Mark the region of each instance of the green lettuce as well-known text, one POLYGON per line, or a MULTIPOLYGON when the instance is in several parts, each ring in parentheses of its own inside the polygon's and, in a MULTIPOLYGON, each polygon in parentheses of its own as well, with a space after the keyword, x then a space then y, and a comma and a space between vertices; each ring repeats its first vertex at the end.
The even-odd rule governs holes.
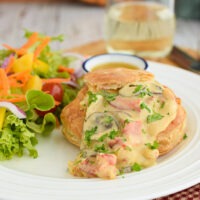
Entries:
MULTIPOLYGON (((72 56, 68 56, 70 55, 64 56, 64 51, 53 51, 50 45, 48 45, 50 44, 46 45, 44 49, 43 49, 38 57, 38 59, 44 62, 50 66, 49 70, 47 73, 39 74, 35 71, 36 74, 43 78, 53 78, 58 77, 63 78, 67 78, 69 77, 69 73, 65 72, 59 72, 58 69, 59 66, 69 66, 69 64, 73 61, 77 59, 72 56)), ((64 36, 62 35, 57 35, 59 36, 54 36, 50 37, 52 43, 53 42, 63 42, 64 40, 64 36)), ((30 52, 34 52, 35 48, 36 49, 40 42, 38 42, 30 48, 29 49, 28 51, 30 52)), ((30 30, 25 30, 25 38, 29 38, 33 33, 34 32, 28 31, 30 30)), ((41 39, 46 37, 46 35, 39 33, 39 36, 41 39)))
POLYGON ((14 115, 13 114, 9 114, 6 118, 3 128, 0 131, 0 160, 7 160, 11 159, 14 155, 16 155, 20 157, 26 152, 28 152, 30 157, 37 158, 38 154, 38 153, 34 146, 35 145, 37 144, 37 140, 34 133, 29 130, 23 120, 19 119, 14 115))
POLYGON ((30 130, 43 135, 48 135, 55 129, 56 125, 56 119, 54 115, 50 112, 45 114, 44 117, 42 117, 38 116, 36 110, 43 111, 48 111, 55 107, 54 98, 50 94, 46 94, 45 92, 37 90, 30 90, 26 93, 26 97, 28 108, 28 109, 26 112, 27 116, 26 123, 27 126, 30 130))
POLYGON ((26 100, 30 111, 32 109, 37 109, 41 111, 46 111, 51 109, 55 106, 54 101, 54 100, 53 96, 42 91, 38 90, 29 90, 28 92, 27 90, 26 96, 26 100))
MULTIPOLYGON (((52 36, 51 39, 51 41, 56 41, 63 42, 64 40, 64 35, 60 34, 62 35, 54 36, 52 36)), ((29 38, 34 32, 30 31, 27 29, 25 29, 25 33, 24 36, 25 38, 29 38)), ((46 37, 46 35, 41 33, 39 33, 39 36, 42 38, 46 37)))
POLYGON ((38 117, 36 121, 31 120, 26 122, 26 124, 28 128, 36 133, 37 133, 41 134, 45 136, 48 135, 55 129, 56 125, 56 120, 55 116, 51 113, 47 113, 42 119, 42 117, 38 117))

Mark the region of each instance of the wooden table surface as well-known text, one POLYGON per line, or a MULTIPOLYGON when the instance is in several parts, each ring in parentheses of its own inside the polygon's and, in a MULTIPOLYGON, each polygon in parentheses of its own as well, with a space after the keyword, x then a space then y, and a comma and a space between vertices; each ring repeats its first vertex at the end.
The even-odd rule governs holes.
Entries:
MULTIPOLYGON (((63 34, 66 36, 66 40, 61 44, 54 44, 55 49, 66 49, 81 45, 90 42, 102 39, 103 37, 103 23, 104 9, 103 7, 91 6, 84 4, 62 2, 58 3, 13 3, 14 1, 7 3, 0 3, 0 44, 5 43, 9 44, 13 46, 19 46, 23 41, 23 29, 27 29, 42 32, 51 35, 63 34)), ((180 19, 178 19, 176 33, 174 43, 180 46, 187 47, 194 49, 197 49, 200 38, 200 21, 180 19)))

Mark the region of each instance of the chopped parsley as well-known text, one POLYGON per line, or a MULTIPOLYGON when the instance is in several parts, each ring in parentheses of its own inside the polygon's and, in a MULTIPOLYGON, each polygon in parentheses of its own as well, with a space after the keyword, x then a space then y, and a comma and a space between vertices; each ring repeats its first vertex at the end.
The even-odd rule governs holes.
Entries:
POLYGON ((87 151, 81 151, 79 155, 81 156, 79 157, 86 158, 87 156, 87 151))
POLYGON ((110 102, 115 100, 115 99, 117 95, 116 93, 111 93, 104 90, 103 89, 100 93, 100 95, 102 95, 106 101, 110 102))
POLYGON ((104 117, 104 123, 107 125, 111 124, 113 121, 114 120, 112 116, 107 115, 107 116, 104 117))
POLYGON ((148 147, 153 150, 158 148, 159 147, 159 143, 156 141, 154 141, 153 144, 149 143, 144 144, 148 147))
POLYGON ((125 119, 124 122, 123 127, 124 127, 131 122, 130 121, 129 119, 125 119))
POLYGON ((142 109, 146 109, 150 114, 151 112, 151 111, 149 107, 143 102, 140 104, 140 108, 142 109))
POLYGON ((134 88, 136 89, 133 91, 134 94, 137 93, 142 90, 143 86, 144 85, 138 85, 134 88))
POLYGON ((124 122, 124 126, 129 123, 130 123, 130 120, 129 119, 125 119, 124 122))
POLYGON ((162 119, 164 117, 162 115, 158 113, 153 113, 155 114, 149 115, 147 117, 147 123, 151 123, 162 119))
POLYGON ((123 149, 130 151, 132 151, 132 148, 128 146, 124 146, 126 147, 123 149))
POLYGON ((150 88, 146 88, 146 95, 150 96, 154 95, 152 93, 149 89, 150 88))
POLYGON ((146 96, 146 95, 151 96, 152 96, 152 92, 148 89, 150 88, 143 87, 143 85, 137 85, 134 91, 133 90, 133 94, 137 94, 138 96, 138 97, 142 98, 146 96))
MULTIPOLYGON (((121 169, 119 169, 118 175, 124 175, 124 171, 123 168, 121 169)), ((122 177, 123 179, 123 176, 122 177)))
POLYGON ((92 105, 90 104, 97 101, 97 95, 93 93, 90 91, 88 91, 88 106, 92 105))
POLYGON ((76 160, 74 163, 74 165, 77 165, 83 161, 80 160, 76 160))
POLYGON ((108 137, 108 133, 105 134, 98 138, 99 143, 100 142, 102 142, 108 137))
POLYGON ((188 137, 186 133, 185 133, 183 137, 184 140, 188 138, 186 137, 188 137))
POLYGON ((163 101, 160 106, 160 109, 163 109, 165 105, 165 102, 163 101))
POLYGON ((141 90, 139 93, 138 97, 142 98, 146 96, 146 91, 145 90, 141 90))
POLYGON ((137 164, 139 163, 134 163, 131 167, 131 171, 141 171, 142 169, 141 165, 137 164))
POLYGON ((95 152, 101 153, 105 153, 109 151, 106 149, 104 144, 103 144, 99 146, 95 146, 95 150, 94 148, 95 152))
POLYGON ((95 127, 94 127, 90 130, 86 130, 85 133, 85 137, 84 138, 88 145, 90 144, 92 135, 94 135, 95 134, 97 130, 97 126, 95 127))
POLYGON ((142 130, 142 133, 145 134, 146 134, 146 132, 143 128, 142 130))
POLYGON ((109 133, 109 138, 112 139, 114 139, 118 134, 119 136, 119 131, 113 130, 109 133))
POLYGON ((119 131, 113 130, 111 131, 110 132, 105 134, 98 138, 99 143, 100 142, 103 142, 107 137, 111 139, 113 139, 117 136, 119 135, 119 131))

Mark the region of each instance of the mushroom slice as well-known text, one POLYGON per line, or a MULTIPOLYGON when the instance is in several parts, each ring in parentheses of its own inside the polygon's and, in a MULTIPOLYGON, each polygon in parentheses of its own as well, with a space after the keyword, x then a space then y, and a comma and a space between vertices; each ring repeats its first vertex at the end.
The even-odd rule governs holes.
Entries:
POLYGON ((117 130, 119 129, 119 125, 118 122, 112 114, 108 112, 95 112, 88 116, 89 117, 85 120, 84 127, 84 132, 88 130, 90 130, 95 127, 96 127, 96 130, 93 138, 98 139, 103 134, 112 130, 118 131, 117 130))

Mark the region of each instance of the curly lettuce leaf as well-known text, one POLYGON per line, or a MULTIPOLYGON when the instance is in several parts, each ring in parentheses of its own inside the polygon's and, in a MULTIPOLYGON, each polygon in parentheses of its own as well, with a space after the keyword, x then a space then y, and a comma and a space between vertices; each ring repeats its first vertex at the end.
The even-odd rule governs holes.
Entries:
POLYGON ((36 121, 27 121, 26 124, 28 128, 36 133, 38 133, 46 136, 47 135, 48 135, 55 129, 56 125, 56 120, 55 116, 51 113, 46 113, 48 114, 45 114, 44 118, 39 117, 36 121))
POLYGON ((11 159, 14 155, 16 155, 20 157, 23 156, 24 152, 29 152, 29 156, 34 157, 32 158, 37 158, 38 154, 37 150, 34 147, 35 144, 37 144, 37 140, 34 133, 29 130, 28 129, 24 123, 22 119, 18 119, 15 115, 11 114, 7 116, 3 127, 0 131, 0 160, 7 160, 11 159))
POLYGON ((55 105, 53 96, 44 92, 37 90, 29 90, 26 94, 26 98, 28 106, 30 110, 33 109, 37 109, 41 111, 46 111, 52 109, 55 105))
MULTIPOLYGON (((63 42, 64 40, 64 35, 60 34, 62 35, 54 36, 52 36, 51 39, 51 41, 56 41, 63 42)), ((25 38, 29 38, 34 32, 30 31, 26 29, 25 28, 25 32, 24 36, 25 38)), ((40 38, 42 38, 46 37, 46 35, 41 33, 39 34, 40 38)))
POLYGON ((47 94, 44 92, 36 90, 29 90, 26 94, 26 98, 28 106, 28 110, 26 112, 27 116, 26 125, 31 131, 44 135, 48 135, 55 129, 56 125, 56 119, 54 115, 50 112, 44 115, 44 117, 39 117, 35 111, 35 109, 39 110, 40 111, 48 111, 55 107, 54 98, 49 94, 47 94))

